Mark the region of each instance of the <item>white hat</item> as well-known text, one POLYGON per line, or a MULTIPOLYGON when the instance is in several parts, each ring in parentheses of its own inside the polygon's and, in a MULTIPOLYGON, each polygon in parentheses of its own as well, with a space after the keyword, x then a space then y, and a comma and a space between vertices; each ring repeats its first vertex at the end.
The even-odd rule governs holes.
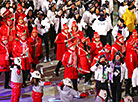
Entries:
POLYGON ((63 84, 69 86, 73 87, 73 85, 71 79, 67 78, 65 79, 63 79, 63 84))
POLYGON ((14 60, 14 64, 19 65, 20 67, 21 63, 21 59, 18 57, 17 56, 14 60))
POLYGON ((35 72, 31 73, 31 77, 33 78, 37 78, 40 79, 41 77, 41 73, 38 71, 33 71, 35 72))

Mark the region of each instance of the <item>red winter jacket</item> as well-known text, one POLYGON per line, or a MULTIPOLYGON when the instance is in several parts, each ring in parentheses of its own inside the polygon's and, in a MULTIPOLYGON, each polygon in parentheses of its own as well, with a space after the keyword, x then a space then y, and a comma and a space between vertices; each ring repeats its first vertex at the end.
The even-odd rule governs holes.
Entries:
POLYGON ((9 66, 9 55, 10 49, 8 45, 5 46, 4 44, 0 42, 0 72, 6 71, 10 71, 9 66), (6 59, 6 57, 7 57, 7 58, 6 59))
POLYGON ((64 76, 64 78, 77 79, 78 77, 78 71, 76 67, 77 65, 77 56, 73 54, 75 53, 69 49, 68 52, 67 50, 63 56, 62 63, 65 67, 64 76))
POLYGON ((39 57, 41 53, 42 55, 42 43, 41 38, 37 37, 37 38, 30 37, 28 40, 31 46, 32 50, 32 54, 33 62, 31 63, 38 64, 39 62, 38 57, 39 57))
POLYGON ((63 41, 67 40, 67 33, 66 35, 64 31, 60 31, 62 32, 56 36, 55 42, 57 45, 57 49, 56 60, 57 60, 61 61, 63 56, 63 55, 67 49, 66 46, 65 42, 63 41))
POLYGON ((131 46, 131 48, 127 48, 126 55, 126 56, 125 60, 128 71, 128 78, 132 78, 133 70, 137 67, 138 63, 137 52, 136 54, 135 48, 131 46))
POLYGON ((31 68, 30 62, 31 64, 32 60, 31 56, 32 52, 32 49, 28 41, 26 40, 24 43, 27 45, 23 47, 23 44, 21 40, 20 41, 16 41, 15 45, 13 45, 13 49, 12 53, 14 58, 18 57, 22 57, 21 58, 22 63, 21 61, 22 70, 28 69, 27 70, 31 68), (26 54, 22 55, 23 53, 23 48, 25 53, 26 54))
POLYGON ((8 37, 9 45, 12 45, 12 42, 15 38, 16 31, 13 29, 13 26, 9 27, 9 26, 6 25, 8 24, 5 24, 1 26, 0 33, 1 38, 3 36, 7 36, 8 37))
POLYGON ((122 55, 126 50, 125 44, 121 45, 121 44, 117 39, 113 45, 112 44, 111 55, 111 60, 113 60, 116 52, 119 51, 120 51, 122 55))
POLYGON ((96 43, 94 40, 91 44, 91 55, 90 53, 91 57, 91 62, 92 62, 94 57, 99 54, 99 51, 101 51, 103 47, 102 42, 101 44, 101 40, 99 43, 96 43))

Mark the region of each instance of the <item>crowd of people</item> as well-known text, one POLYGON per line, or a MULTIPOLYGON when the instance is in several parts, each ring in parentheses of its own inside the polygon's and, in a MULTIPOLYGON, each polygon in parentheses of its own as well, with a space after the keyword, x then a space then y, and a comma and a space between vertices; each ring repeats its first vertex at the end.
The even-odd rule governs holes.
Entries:
POLYGON ((69 0, 2 0, 0 3, 0 75, 3 71, 5 74, 5 81, 4 88, 12 89, 12 95, 11 102, 18 102, 19 100, 21 87, 25 87, 27 86, 26 82, 31 75, 31 82, 33 86, 32 94, 33 102, 41 102, 43 94, 43 86, 52 84, 49 82, 41 82, 41 73, 36 70, 36 65, 40 63, 40 59, 43 58, 43 62, 51 61, 49 54, 49 48, 54 46, 54 53, 56 56, 56 60, 58 60, 58 63, 54 72, 57 77, 60 76, 60 69, 62 65, 65 67, 64 74, 64 78, 58 86, 60 93, 60 98, 65 102, 72 102, 74 97, 87 97, 87 94, 78 92, 78 84, 82 77, 85 77, 84 83, 89 85, 92 81, 91 79, 94 75, 96 93, 96 97, 95 102, 102 102, 98 99, 104 100, 107 102, 110 97, 113 102, 124 102, 128 97, 131 101, 130 97, 137 93, 138 80, 138 76, 137 72, 138 68, 138 35, 137 31, 138 9, 138 0, 69 0), (117 9, 119 13, 117 25, 113 26, 113 15, 114 3, 119 4, 117 9), (125 80, 126 87, 125 92, 126 98, 122 99, 122 85, 125 80), (11 71, 11 86, 9 86, 10 76, 11 71), (109 85, 110 84, 111 93, 110 95, 109 85), (42 44, 46 48, 43 50, 42 44))

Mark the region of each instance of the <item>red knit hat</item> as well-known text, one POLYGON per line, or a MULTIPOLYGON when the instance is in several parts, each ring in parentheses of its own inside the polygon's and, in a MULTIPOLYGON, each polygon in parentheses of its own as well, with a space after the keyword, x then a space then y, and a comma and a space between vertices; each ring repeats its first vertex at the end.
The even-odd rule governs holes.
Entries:
POLYGON ((36 27, 35 26, 32 31, 33 32, 39 33, 38 32, 36 27))
POLYGON ((137 36, 137 31, 138 30, 134 29, 132 35, 133 36, 137 37, 135 36, 137 36))
POLYGON ((70 28, 65 24, 63 24, 63 29, 65 30, 70 28))
POLYGON ((119 40, 120 38, 124 38, 123 35, 122 36, 119 32, 117 35, 117 39, 119 40))
POLYGON ((75 20, 74 22, 73 20, 72 25, 72 27, 78 27, 75 20))
POLYGON ((23 11, 21 4, 18 4, 17 6, 17 10, 22 9, 23 11))
POLYGON ((107 43, 104 47, 105 50, 105 48, 110 51, 111 51, 111 46, 108 44, 107 43))
POLYGON ((96 32, 94 32, 94 39, 99 38, 100 38, 100 35, 96 32))
POLYGON ((8 40, 7 36, 2 36, 1 39, 1 41, 8 40))

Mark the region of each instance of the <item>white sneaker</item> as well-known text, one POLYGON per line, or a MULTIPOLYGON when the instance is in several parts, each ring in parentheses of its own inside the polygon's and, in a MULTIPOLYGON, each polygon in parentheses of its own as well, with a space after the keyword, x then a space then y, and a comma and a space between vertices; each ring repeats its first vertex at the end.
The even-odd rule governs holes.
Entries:
POLYGON ((47 60, 51 62, 51 59, 50 58, 47 60))
POLYGON ((46 55, 43 61, 45 64, 47 61, 47 60, 46 55))

